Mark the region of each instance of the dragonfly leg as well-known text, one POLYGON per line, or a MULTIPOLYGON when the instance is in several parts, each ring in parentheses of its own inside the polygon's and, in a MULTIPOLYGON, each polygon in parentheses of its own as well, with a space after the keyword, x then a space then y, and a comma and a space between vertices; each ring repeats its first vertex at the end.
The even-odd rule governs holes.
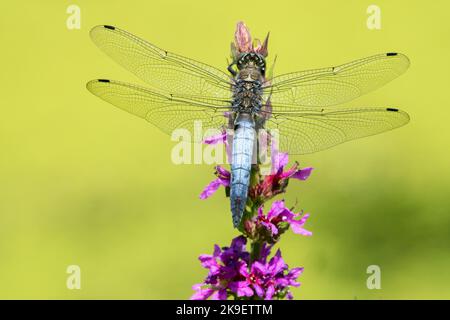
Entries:
POLYGON ((227 69, 232 75, 234 78, 237 74, 237 73, 233 68, 233 67, 235 64, 235 62, 232 62, 227 68, 227 69))

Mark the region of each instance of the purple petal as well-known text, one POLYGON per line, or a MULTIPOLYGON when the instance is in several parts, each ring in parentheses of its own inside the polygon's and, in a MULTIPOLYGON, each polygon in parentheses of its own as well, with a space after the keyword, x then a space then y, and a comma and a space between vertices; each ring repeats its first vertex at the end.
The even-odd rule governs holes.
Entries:
POLYGON ((203 288, 205 289, 199 288, 197 292, 192 295, 190 299, 193 300, 207 300, 214 292, 214 290, 210 288, 203 288))
POLYGON ((261 205, 258 209, 258 217, 264 217, 263 209, 263 205, 261 205))
POLYGON ((233 113, 229 111, 225 111, 224 113, 223 111, 223 116, 227 118, 230 118, 233 114, 233 113))
POLYGON ((296 171, 291 177, 292 178, 300 180, 304 180, 308 179, 312 172, 313 169, 315 169, 311 167, 307 167, 296 171))
POLYGON ((262 221, 261 224, 267 228, 271 233, 273 235, 277 235, 278 233, 278 229, 273 223, 267 222, 262 221))
POLYGON ((300 283, 295 281, 297 280, 297 279, 303 271, 305 269, 301 267, 298 268, 295 268, 291 269, 287 275, 285 277, 288 282, 288 285, 296 287, 300 286, 300 283))
POLYGON ((223 179, 219 178, 213 180, 202 192, 199 197, 199 198, 203 200, 208 198, 218 190, 218 189, 221 185, 226 186, 228 186, 229 182, 228 185, 223 179))
POLYGON ((238 255, 236 255, 233 249, 227 248, 222 248, 224 249, 220 255, 220 259, 224 264, 228 264, 231 262, 237 261, 238 255))
POLYGON ((305 229, 300 225, 296 223, 291 223, 291 228, 294 233, 299 234, 305 236, 312 236, 312 232, 305 229))
POLYGON ((248 267, 246 263, 242 263, 238 268, 238 271, 239 275, 243 276, 244 277, 248 277, 249 273, 248 275, 248 267))
MULTIPOLYGON (((310 215, 311 214, 307 213, 303 215, 300 220, 296 220, 303 225, 305 224, 310 215)), ((295 216, 297 217, 301 216, 301 215, 300 213, 295 216)))
POLYGON ((253 287, 258 296, 262 298, 264 296, 264 292, 263 288, 259 285, 255 283, 251 285, 253 286, 253 287))
POLYGON ((216 244, 214 246, 214 250, 213 255, 214 257, 218 257, 220 255, 221 251, 220 247, 216 244))
POLYGON ((218 299, 221 300, 226 300, 227 298, 227 293, 226 289, 222 289, 218 291, 218 299))
POLYGON ((227 300, 227 293, 226 289, 221 289, 217 291, 211 296, 212 301, 213 300, 227 300))
POLYGON ((225 178, 218 178, 222 181, 220 181, 223 186, 225 187, 229 187, 230 185, 230 179, 228 178, 223 179, 225 178))
POLYGON ((216 258, 210 255, 202 254, 204 255, 200 255, 198 259, 200 260, 201 264, 204 268, 210 268, 214 266, 217 266, 216 258))
POLYGON ((192 290, 197 291, 201 289, 201 287, 205 284, 201 283, 196 284, 192 285, 192 290))
POLYGON ((200 255, 198 259, 202 262, 213 259, 213 256, 211 255, 205 254, 201 254, 203 255, 200 255))
POLYGON ((289 209, 285 207, 278 215, 279 218, 280 216, 282 220, 285 221, 289 222, 289 221, 293 220, 295 216, 294 212, 290 211, 289 209))
POLYGON ((291 281, 285 277, 280 277, 282 278, 276 278, 275 281, 276 285, 282 288, 284 288, 288 286, 289 286, 291 281))
POLYGON ((272 173, 276 173, 281 171, 287 164, 289 159, 287 153, 277 152, 276 153, 272 155, 272 173))
POLYGON ((275 287, 273 285, 269 285, 266 291, 265 300, 272 300, 272 298, 275 292, 275 287))
POLYGON ((218 276, 220 272, 221 268, 219 265, 213 265, 213 264, 206 268, 210 269, 209 270, 208 277, 213 278, 218 276))
POLYGON ((203 142, 205 144, 214 145, 220 143, 225 143, 226 141, 227 134, 226 131, 224 131, 220 134, 211 136, 204 139, 203 142))
POLYGON ((229 247, 239 252, 245 251, 246 247, 247 239, 243 236, 238 236, 232 240, 231 247, 229 247))
POLYGON ((258 274, 262 274, 263 275, 267 273, 268 271, 268 270, 265 265, 259 262, 260 261, 255 261, 251 266, 252 273, 253 272, 257 271, 258 274))
POLYGON ((216 171, 219 176, 220 177, 225 180, 227 179, 229 180, 231 175, 229 171, 222 167, 222 166, 219 165, 215 167, 216 171))
POLYGON ((238 270, 236 270, 234 266, 221 266, 220 269, 220 278, 223 279, 229 280, 233 278, 238 274, 238 270))
POLYGON ((254 292, 253 291, 250 287, 247 287, 240 289, 238 293, 238 297, 239 295, 241 296, 245 296, 249 297, 253 296, 254 292))
POLYGON ((283 152, 279 153, 278 154, 278 169, 283 168, 288 164, 289 158, 287 153, 281 153, 283 152))
POLYGON ((289 277, 293 279, 296 279, 303 273, 304 269, 303 267, 296 267, 298 268, 293 268, 289 271, 288 276, 289 277))
POLYGON ((302 284, 299 282, 297 282, 293 280, 289 280, 289 284, 287 285, 294 287, 298 287, 302 284))
POLYGON ((287 266, 281 256, 281 251, 279 250, 277 250, 277 252, 275 256, 273 257, 272 258, 269 263, 269 269, 271 274, 275 276, 276 275, 287 268, 287 266))
POLYGON ((291 228, 294 233, 299 234, 306 236, 311 236, 312 234, 312 232, 307 230, 303 228, 303 226, 308 218, 309 218, 309 214, 305 214, 300 220, 296 220, 292 219, 290 220, 290 224, 291 228))
POLYGON ((245 237, 241 236, 240 236, 233 239, 230 247, 229 248, 225 247, 221 249, 223 249, 223 251, 220 255, 220 259, 225 265, 232 264, 234 265, 240 259, 243 261, 247 261, 249 256, 249 254, 246 250, 246 245, 247 241, 245 237))
POLYGON ((246 252, 241 252, 240 255, 241 260, 246 263, 248 264, 250 259, 250 255, 249 253, 245 251, 246 252))
POLYGON ((278 217, 279 214, 285 209, 285 205, 283 200, 273 201, 271 208, 267 214, 267 219, 270 220, 274 218, 278 217))
POLYGON ((265 243, 267 242, 263 242, 262 249, 261 247, 260 260, 258 261, 262 261, 260 262, 265 263, 267 258, 270 254, 272 246, 267 244, 265 243))
POLYGON ((229 283, 229 288, 234 292, 240 297, 245 296, 249 297, 253 295, 253 291, 249 286, 248 282, 246 281, 237 281, 229 283))

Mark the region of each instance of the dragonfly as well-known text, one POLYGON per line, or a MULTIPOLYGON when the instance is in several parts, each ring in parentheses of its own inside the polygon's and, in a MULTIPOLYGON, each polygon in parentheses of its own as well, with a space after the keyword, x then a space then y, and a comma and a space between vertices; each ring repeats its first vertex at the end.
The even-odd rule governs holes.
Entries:
POLYGON ((402 126, 409 122, 408 114, 395 107, 345 107, 341 105, 382 86, 405 72, 409 65, 409 59, 401 53, 393 52, 378 54, 336 66, 289 73, 276 76, 268 75, 266 63, 268 38, 256 47, 249 45, 244 31, 232 46, 232 61, 226 72, 206 64, 162 49, 126 31, 110 25, 100 25, 93 28, 89 34, 96 45, 119 64, 145 82, 148 87, 114 80, 98 79, 87 82, 87 89, 95 95, 121 109, 146 120, 168 134, 179 128, 194 130, 196 121, 201 121, 203 126, 210 128, 227 128, 234 131, 231 149, 230 205, 234 227, 239 227, 247 200, 252 162, 256 141, 256 130, 263 128, 269 132, 278 131, 278 148, 291 154, 307 154, 323 150, 347 141, 377 134, 402 126))

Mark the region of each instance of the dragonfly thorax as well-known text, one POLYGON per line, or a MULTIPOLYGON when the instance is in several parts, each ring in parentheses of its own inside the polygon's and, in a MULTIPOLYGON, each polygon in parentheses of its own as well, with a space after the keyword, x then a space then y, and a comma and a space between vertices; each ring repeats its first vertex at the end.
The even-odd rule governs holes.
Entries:
POLYGON ((240 71, 235 82, 233 90, 233 102, 232 106, 235 112, 244 113, 249 113, 253 114, 257 112, 261 109, 262 101, 262 82, 258 79, 262 79, 262 76, 255 79, 251 76, 251 71, 247 69, 240 71))

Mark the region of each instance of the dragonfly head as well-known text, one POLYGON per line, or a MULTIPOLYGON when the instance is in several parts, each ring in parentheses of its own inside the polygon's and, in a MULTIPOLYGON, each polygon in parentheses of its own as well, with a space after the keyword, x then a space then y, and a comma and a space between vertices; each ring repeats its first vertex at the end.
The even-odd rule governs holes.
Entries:
POLYGON ((248 68, 257 68, 264 77, 265 73, 266 65, 264 56, 258 53, 252 52, 245 52, 238 55, 236 62, 237 68, 240 70, 248 68))

